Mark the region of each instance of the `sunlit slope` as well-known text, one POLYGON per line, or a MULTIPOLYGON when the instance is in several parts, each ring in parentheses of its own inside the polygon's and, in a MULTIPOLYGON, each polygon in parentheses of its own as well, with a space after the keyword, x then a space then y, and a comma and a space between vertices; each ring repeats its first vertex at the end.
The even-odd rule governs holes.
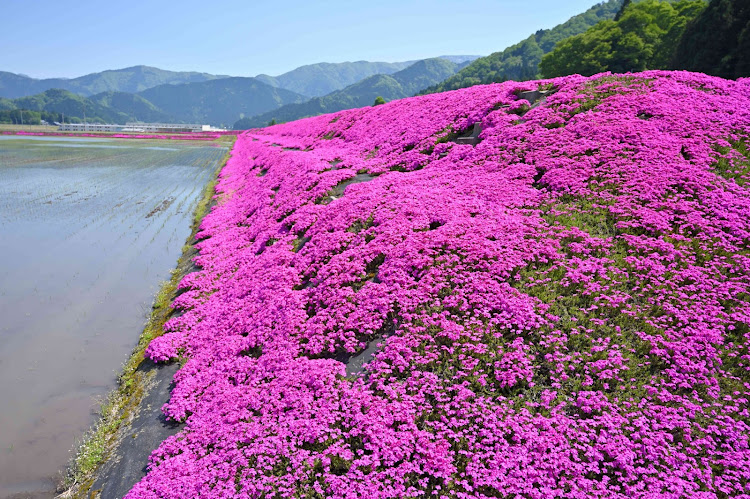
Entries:
POLYGON ((242 134, 219 181, 220 203, 203 221, 198 272, 187 277, 175 305, 184 311, 146 351, 153 360, 184 359, 166 415, 186 423, 180 434, 164 442, 153 455, 149 474, 131 492, 130 497, 623 497, 739 497, 749 493, 750 451, 748 447, 750 240, 750 151, 750 80, 729 81, 685 72, 648 72, 480 86, 312 118, 242 134), (541 101, 524 90, 550 91, 541 101))

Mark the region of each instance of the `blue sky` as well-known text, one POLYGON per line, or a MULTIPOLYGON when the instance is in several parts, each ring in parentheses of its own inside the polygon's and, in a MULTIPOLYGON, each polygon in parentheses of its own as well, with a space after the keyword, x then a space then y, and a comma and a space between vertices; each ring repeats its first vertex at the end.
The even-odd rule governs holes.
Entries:
POLYGON ((382 0, 377 2, 331 1, 182 0, 178 1, 136 0, 114 2, 103 0, 1 0, 0 11, 4 20, 0 33, 0 70, 26 74, 35 77, 74 77, 93 72, 142 64, 173 70, 191 70, 240 76, 253 76, 260 73, 276 75, 304 64, 363 60, 378 61, 401 61, 451 54, 470 54, 485 55, 517 42, 539 29, 552 27, 596 4, 597 0, 477 0, 441 1, 382 0))

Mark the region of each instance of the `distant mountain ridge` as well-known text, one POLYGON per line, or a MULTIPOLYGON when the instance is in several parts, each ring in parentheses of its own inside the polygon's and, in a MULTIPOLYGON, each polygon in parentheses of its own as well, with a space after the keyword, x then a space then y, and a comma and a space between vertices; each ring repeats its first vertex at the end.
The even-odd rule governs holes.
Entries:
MULTIPOLYGON (((308 100, 310 95, 332 88, 331 93, 375 75, 386 76, 401 71, 412 65, 414 61, 392 63, 358 61, 341 63, 321 63, 304 66, 275 77, 264 75, 257 77, 233 77, 194 72, 174 72, 143 66, 101 72, 70 79, 38 79, 0 71, 0 110, 25 110, 65 114, 68 119, 84 119, 84 112, 89 122, 106 121, 120 123, 127 121, 161 121, 196 122, 230 126, 245 117, 258 115, 289 104, 300 104, 308 100), (56 88, 45 88, 54 84, 56 88)), ((402 95, 405 90, 394 90, 405 82, 383 79, 383 84, 393 91, 382 90, 383 96, 390 100, 402 95)), ((448 64, 473 60, 475 56, 455 55, 438 58, 448 64)))
POLYGON ((230 126, 244 116, 253 116, 292 103, 300 103, 306 101, 307 97, 285 89, 271 86, 257 78, 247 77, 234 77, 202 82, 174 85, 162 85, 145 90, 137 95, 147 100, 177 121, 197 123, 207 123, 230 126))
POLYGON ((421 89, 440 81, 457 72, 468 63, 457 64, 444 58, 434 58, 419 61, 398 72, 391 74, 379 74, 368 77, 341 90, 335 91, 325 96, 313 98, 304 103, 287 105, 260 115, 247 118, 237 121, 234 126, 235 130, 266 126, 273 119, 279 122, 286 122, 305 117, 372 105, 376 97, 381 96, 387 101, 411 96, 421 89))
POLYGON ((388 63, 390 62, 382 62, 355 61, 357 62, 331 63, 320 63, 302 66, 281 75, 274 77, 262 74, 255 77, 270 85, 286 89, 310 97, 318 97, 340 89, 375 74, 391 74, 410 66, 415 61, 388 63))
POLYGON ((85 96, 89 96, 108 91, 136 93, 163 84, 175 84, 207 81, 216 79, 227 78, 227 76, 196 72, 184 72, 170 71, 148 66, 135 66, 127 68, 98 72, 71 79, 63 78, 36 79, 22 75, 0 71, 0 96, 7 98, 16 98, 29 96, 41 93, 54 88, 62 89, 85 96))
MULTIPOLYGON (((74 78, 58 78, 36 79, 25 75, 0 71, 0 98, 12 99, 39 94, 54 88, 67 90, 87 97, 104 92, 121 92, 136 93, 165 84, 199 83, 234 77, 227 75, 220 75, 191 71, 170 71, 148 66, 142 65, 93 73, 74 78)), ((347 86, 374 74, 392 74, 407 67, 417 61, 393 62, 380 62, 358 61, 338 63, 319 63, 302 66, 278 76, 272 76, 261 74, 255 77, 260 81, 271 86, 291 91, 309 98, 324 95, 347 86)), ((455 55, 439 57, 459 63, 474 59, 479 56, 455 55)))
POLYGON ((254 78, 237 77, 194 83, 157 86, 137 94, 122 92, 104 92, 87 97, 82 96, 63 89, 50 89, 36 95, 10 99, 0 98, 0 112, 19 109, 64 114, 67 121, 80 121, 85 117, 88 122, 124 123, 128 121, 163 122, 184 122, 207 123, 230 126, 243 116, 259 114, 287 104, 306 101, 306 97, 287 90, 272 87, 254 78))
MULTIPOLYGON (((375 62, 363 61, 336 63, 320 63, 302 66, 281 75, 274 77, 262 74, 256 77, 270 85, 287 89, 309 97, 320 97, 358 82, 370 76, 378 74, 392 74, 407 68, 418 60, 398 62, 375 62)), ((459 64, 476 59, 481 56, 463 55, 446 55, 436 57, 459 64)))

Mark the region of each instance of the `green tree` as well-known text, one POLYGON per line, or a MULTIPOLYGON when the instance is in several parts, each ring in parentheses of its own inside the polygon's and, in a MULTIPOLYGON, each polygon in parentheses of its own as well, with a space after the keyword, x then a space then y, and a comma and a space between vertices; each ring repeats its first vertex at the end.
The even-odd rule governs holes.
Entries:
POLYGON ((578 73, 587 76, 605 71, 620 72, 632 72, 650 69, 669 69, 670 61, 688 22, 698 16, 706 6, 705 0, 681 0, 673 4, 665 1, 653 0, 645 0, 637 3, 631 3, 624 8, 618 20, 608 20, 600 22, 584 33, 566 39, 557 44, 554 50, 543 57, 539 66, 543 77, 552 77, 578 73))
POLYGON ((422 90, 420 94, 433 93, 512 79, 517 81, 535 79, 539 76, 539 64, 543 56, 553 50, 558 44, 572 36, 580 34, 601 21, 613 19, 621 7, 623 0, 610 0, 596 4, 586 11, 549 30, 539 30, 524 40, 501 51, 476 60, 456 74, 437 84, 422 90))
POLYGON ((679 41, 677 48, 671 62, 672 67, 705 73, 726 78, 735 78, 750 75, 750 3, 746 0, 712 0, 707 8, 698 16, 689 22, 679 41))
POLYGON ((615 21, 619 21, 624 13, 625 11, 632 2, 632 0, 624 0, 624 1, 620 9, 616 15, 614 19, 615 21))
POLYGON ((268 126, 273 126, 277 124, 276 120, 274 119, 276 118, 269 120, 268 126))
POLYGON ((377 96, 374 101, 373 106, 376 106, 381 105, 386 103, 385 99, 381 96, 377 96))

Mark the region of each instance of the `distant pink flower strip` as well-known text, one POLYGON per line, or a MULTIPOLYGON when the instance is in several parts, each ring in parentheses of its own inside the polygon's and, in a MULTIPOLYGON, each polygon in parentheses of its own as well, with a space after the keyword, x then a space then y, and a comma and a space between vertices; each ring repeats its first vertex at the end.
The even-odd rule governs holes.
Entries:
POLYGON ((214 140, 223 135, 230 135, 240 132, 234 132, 228 131, 203 133, 199 132, 189 133, 151 134, 101 133, 97 134, 91 133, 61 132, 38 132, 16 131, 0 131, 0 135, 40 136, 80 137, 111 138, 146 139, 185 140, 214 140))

